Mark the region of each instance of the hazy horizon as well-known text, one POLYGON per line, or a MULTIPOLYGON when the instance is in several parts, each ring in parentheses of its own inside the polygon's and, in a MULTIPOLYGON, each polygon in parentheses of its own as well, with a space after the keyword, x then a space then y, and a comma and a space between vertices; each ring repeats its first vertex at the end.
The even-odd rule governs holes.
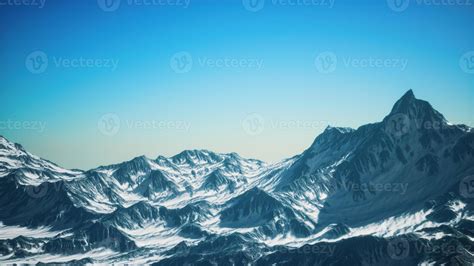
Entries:
MULTIPOLYGON (((310 146, 316 137, 320 134, 329 126, 336 126, 329 123, 325 125, 323 129, 315 135, 315 136, 308 145, 301 150, 295 152, 295 153, 282 158, 277 159, 273 161, 268 161, 260 159, 261 158, 243 156, 249 159, 257 159, 269 163, 273 163, 281 161, 292 157, 299 154, 310 146)), ((119 163, 124 161, 128 161, 136 157, 145 156, 152 159, 156 159, 159 156, 171 157, 180 153, 184 150, 175 152, 175 154, 161 154, 159 153, 154 155, 146 154, 140 154, 132 155, 132 157, 127 158, 117 161, 110 162, 109 164, 119 163)), ((190 148, 185 150, 207 150, 212 152, 221 153, 232 153, 236 151, 223 151, 219 152, 205 148, 190 148)), ((452 121, 447 118, 448 122, 452 122, 455 124, 463 124, 472 127, 474 126, 474 121, 468 121, 465 123, 457 121, 452 121)), ((102 166, 106 164, 98 165, 88 168, 69 167, 69 169, 74 169, 87 170, 102 166)), ((355 129, 366 124, 362 124, 355 127, 350 127, 355 129)), ((382 119, 378 121, 373 121, 369 123, 376 123, 381 121, 382 119)), ((13 141, 6 136, 2 136, 11 141, 13 141)), ((25 147, 26 150, 31 152, 28 147, 25 147)), ((390 107, 386 114, 387 116, 390 111, 390 107)), ((265 126, 261 126, 263 129, 260 130, 265 130, 265 126)), ((248 134, 253 135, 253 133, 245 132, 248 134)), ((243 131, 247 131, 246 130, 243 126, 243 131)), ((421 99, 417 97, 417 99, 424 100, 426 99, 421 99)), ((255 114, 250 114, 251 117, 255 114)), ((21 143, 18 143, 23 146, 25 146, 21 143)), ((434 110, 437 108, 433 106, 434 110)), ((241 156, 243 155, 237 152, 241 156)), ((118 133, 117 131, 114 135, 118 133)), ((43 159, 48 159, 47 157, 43 159)), ((61 166, 65 166, 60 164, 59 164, 61 166)), ((267 124, 267 121, 264 122, 267 124)), ((438 110, 442 113, 442 111, 438 110)), ((259 135, 260 133, 256 134, 259 135)))
POLYGON ((100 1, 63 2, 46 0, 43 7, 0 5, 0 70, 3 75, 0 96, 3 100, 0 115, 0 135, 21 144, 30 152, 68 168, 87 169, 128 160, 142 154, 154 159, 157 155, 171 156, 189 149, 204 149, 221 153, 236 152, 244 157, 276 162, 302 153, 328 125, 356 128, 367 123, 379 122, 389 113, 393 105, 407 90, 412 89, 416 97, 429 102, 451 122, 473 126, 474 78, 474 36, 466 25, 474 24, 473 6, 437 6, 413 2, 402 10, 394 10, 389 1, 371 2, 327 1, 327 5, 317 4, 287 5, 285 1, 266 1, 262 7, 247 6, 245 1, 182 1, 183 5, 143 5, 133 1, 120 1, 118 6, 102 6, 100 1))

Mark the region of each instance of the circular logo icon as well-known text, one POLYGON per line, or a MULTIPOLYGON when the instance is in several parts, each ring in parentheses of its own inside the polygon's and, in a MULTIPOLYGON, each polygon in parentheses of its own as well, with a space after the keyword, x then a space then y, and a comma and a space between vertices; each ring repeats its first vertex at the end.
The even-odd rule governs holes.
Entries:
POLYGON ((187 52, 183 51, 181 52, 176 53, 171 57, 170 61, 170 65, 173 71, 177 73, 185 73, 189 72, 192 68, 193 64, 193 60, 191 54, 187 52))
POLYGON ((330 73, 335 71, 337 67, 337 56, 332 52, 322 52, 316 57, 314 63, 318 71, 318 72, 323 73, 325 74, 330 73))
POLYGON ((258 135, 262 133, 265 127, 265 119, 259 114, 255 113, 247 115, 241 122, 241 125, 245 133, 246 133, 253 136, 258 135))
POLYGON ((391 240, 388 243, 387 250, 388 254, 392 259, 397 260, 401 260, 408 257, 409 255, 410 247, 409 243, 406 239, 402 238, 399 238, 391 240))
POLYGON ((251 12, 255 12, 259 11, 264 8, 265 2, 265 0, 242 0, 242 3, 245 9, 251 12))
POLYGON ((120 119, 118 115, 111 113, 103 115, 99 120, 98 123, 98 128, 101 133, 107 136, 113 136, 117 134, 120 128, 120 119))
POLYGON ((121 1, 122 0, 97 0, 98 5, 103 11, 108 12, 112 12, 116 10, 120 7, 121 1))
POLYGON ((474 51, 469 51, 462 55, 460 59, 459 64, 462 70, 466 73, 470 74, 474 74, 474 51))
POLYGON ((474 198, 474 175, 471 175, 464 178, 463 179, 460 183, 459 186, 460 195, 465 198, 474 198))
POLYGON ((410 3, 410 0, 387 0, 387 3, 390 9, 396 12, 401 12, 407 9, 410 3))
POLYGON ((27 195, 31 197, 36 199, 44 197, 47 193, 49 189, 49 183, 42 183, 38 186, 27 186, 26 191, 27 195))
POLYGON ((400 113, 392 115, 386 122, 385 125, 385 131, 389 134, 393 136, 393 137, 400 138, 406 134, 410 132, 411 123, 410 119, 407 115, 400 113))
POLYGON ((34 74, 39 74, 45 72, 48 66, 48 58, 46 53, 42 51, 34 51, 27 56, 25 61, 25 65, 28 71, 34 74))

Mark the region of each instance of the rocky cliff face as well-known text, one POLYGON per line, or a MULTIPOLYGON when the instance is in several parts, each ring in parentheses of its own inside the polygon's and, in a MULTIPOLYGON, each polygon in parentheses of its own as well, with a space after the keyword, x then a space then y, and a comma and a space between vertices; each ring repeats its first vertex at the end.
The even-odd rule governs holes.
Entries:
POLYGON ((269 265, 274 264, 384 265, 389 264, 449 263, 472 264, 474 228, 473 202, 474 194, 474 132, 467 126, 451 124, 427 102, 417 99, 410 90, 394 106, 389 114, 380 122, 362 126, 357 129, 328 127, 302 154, 275 164, 242 158, 236 154, 219 154, 204 150, 185 151, 173 157, 150 159, 143 156, 118 164, 85 171, 64 169, 29 153, 20 146, 0 137, 0 263, 43 262, 107 263, 127 262, 168 264, 200 263, 269 265))

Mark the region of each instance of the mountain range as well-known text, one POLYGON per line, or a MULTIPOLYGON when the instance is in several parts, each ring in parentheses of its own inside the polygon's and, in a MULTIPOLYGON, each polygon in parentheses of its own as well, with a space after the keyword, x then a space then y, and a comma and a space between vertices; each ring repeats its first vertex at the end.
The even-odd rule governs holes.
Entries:
POLYGON ((353 128, 327 127, 302 154, 273 164, 240 157, 237 153, 221 154, 205 150, 188 150, 169 158, 161 156, 151 159, 143 156, 121 163, 88 170, 68 170, 32 154, 19 145, 0 137, 0 263, 53 263, 81 264, 96 263, 178 265, 413 265, 423 264, 474 265, 474 130, 468 126, 451 124, 427 102, 416 98, 411 89, 397 101, 388 115, 380 122, 353 128))

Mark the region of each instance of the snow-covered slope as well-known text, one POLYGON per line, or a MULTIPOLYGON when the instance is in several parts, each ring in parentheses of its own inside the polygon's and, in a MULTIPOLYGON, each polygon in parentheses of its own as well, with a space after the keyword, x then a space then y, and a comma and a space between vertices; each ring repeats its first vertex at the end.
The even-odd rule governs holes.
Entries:
POLYGON ((12 143, 0 135, 0 178, 12 174, 16 175, 16 180, 23 184, 37 185, 47 181, 51 182, 65 180, 70 180, 81 174, 81 171, 75 170, 66 170, 50 162, 40 158, 25 151, 21 145, 12 143))
POLYGON ((427 102, 416 99, 412 91, 408 91, 381 122, 362 126, 357 129, 329 127, 302 154, 275 164, 269 164, 253 159, 245 159, 234 153, 220 154, 205 150, 189 150, 169 158, 161 156, 153 159, 142 156, 125 162, 86 171, 67 170, 31 154, 0 136, 0 263, 37 262, 115 263, 134 262, 138 263, 179 264, 189 263, 216 264, 351 264, 444 263, 453 261, 465 263, 473 262, 474 216, 472 210, 474 194, 474 133, 470 127, 451 124, 427 102), (451 242, 455 253, 425 251, 451 242), (399 246, 410 252, 400 253, 399 246))

